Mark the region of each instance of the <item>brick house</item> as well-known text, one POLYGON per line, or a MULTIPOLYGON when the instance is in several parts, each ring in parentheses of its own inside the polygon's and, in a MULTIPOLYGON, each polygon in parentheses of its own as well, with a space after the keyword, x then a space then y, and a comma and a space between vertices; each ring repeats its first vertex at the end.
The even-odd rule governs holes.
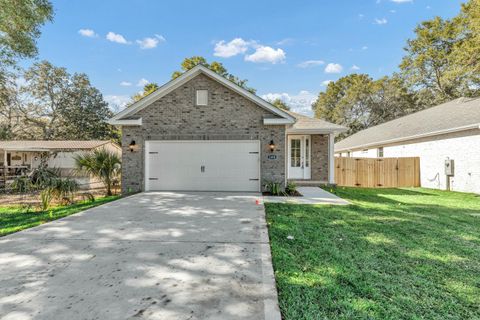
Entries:
POLYGON ((266 182, 273 181, 284 184, 289 180, 313 184, 334 183, 333 165, 334 155, 333 146, 334 136, 346 128, 319 119, 315 119, 280 109, 203 66, 196 66, 114 116, 109 123, 122 126, 122 188, 124 193, 140 191, 163 190, 226 191, 261 191, 266 182))

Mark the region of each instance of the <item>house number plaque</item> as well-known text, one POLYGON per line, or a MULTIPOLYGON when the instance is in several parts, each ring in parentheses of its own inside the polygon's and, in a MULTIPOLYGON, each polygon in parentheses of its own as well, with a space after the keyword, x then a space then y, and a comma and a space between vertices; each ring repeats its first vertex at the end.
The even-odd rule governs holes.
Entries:
POLYGON ((277 155, 269 155, 266 157, 270 160, 276 160, 277 159, 277 155))

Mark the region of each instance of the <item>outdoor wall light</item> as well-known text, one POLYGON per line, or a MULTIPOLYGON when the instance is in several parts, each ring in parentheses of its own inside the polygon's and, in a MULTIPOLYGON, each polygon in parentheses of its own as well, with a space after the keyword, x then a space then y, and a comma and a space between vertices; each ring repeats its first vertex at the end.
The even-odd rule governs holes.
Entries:
POLYGON ((273 140, 271 140, 269 145, 270 151, 273 153, 274 152, 276 147, 273 140))
POLYGON ((136 144, 135 140, 132 140, 130 144, 129 143, 129 148, 132 153, 135 149, 136 144))

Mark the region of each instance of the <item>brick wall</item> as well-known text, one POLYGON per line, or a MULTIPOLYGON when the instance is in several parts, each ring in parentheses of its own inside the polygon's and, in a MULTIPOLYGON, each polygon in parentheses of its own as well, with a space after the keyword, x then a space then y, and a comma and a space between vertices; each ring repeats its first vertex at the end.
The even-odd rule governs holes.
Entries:
POLYGON ((122 133, 123 162, 122 167, 122 189, 123 193, 141 191, 144 187, 144 140, 260 140, 261 146, 261 185, 263 186, 266 180, 284 182, 285 178, 285 126, 281 125, 273 126, 263 126, 263 118, 268 112, 242 96, 206 76, 201 74, 181 86, 134 115, 142 118, 143 126, 123 126, 122 133), (195 106, 195 93, 196 89, 208 89, 208 106, 195 106), (270 153, 268 145, 272 139, 277 146, 275 161, 266 158, 270 153), (139 149, 133 153, 128 150, 128 146, 133 139, 136 143, 139 149))
POLYGON ((324 181, 328 182, 328 145, 329 139, 328 135, 312 135, 311 138, 312 142, 311 169, 311 179, 318 181, 324 181))

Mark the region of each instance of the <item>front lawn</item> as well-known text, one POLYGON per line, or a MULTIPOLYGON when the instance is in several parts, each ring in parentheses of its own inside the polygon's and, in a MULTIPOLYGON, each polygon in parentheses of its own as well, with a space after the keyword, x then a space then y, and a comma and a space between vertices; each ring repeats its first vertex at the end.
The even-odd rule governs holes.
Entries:
POLYGON ((83 201, 67 206, 57 206, 53 207, 47 211, 39 211, 34 208, 29 208, 20 205, 10 206, 0 206, 0 236, 2 236, 39 225, 44 223, 64 217, 114 200, 119 199, 119 196, 111 196, 109 197, 96 198, 93 202, 89 201, 83 201))
POLYGON ((349 206, 316 206, 267 203, 266 207, 275 273, 279 294, 280 306, 285 320, 312 319, 480 319, 480 197, 475 195, 422 189, 372 189, 338 188, 332 191, 353 203, 349 206))

